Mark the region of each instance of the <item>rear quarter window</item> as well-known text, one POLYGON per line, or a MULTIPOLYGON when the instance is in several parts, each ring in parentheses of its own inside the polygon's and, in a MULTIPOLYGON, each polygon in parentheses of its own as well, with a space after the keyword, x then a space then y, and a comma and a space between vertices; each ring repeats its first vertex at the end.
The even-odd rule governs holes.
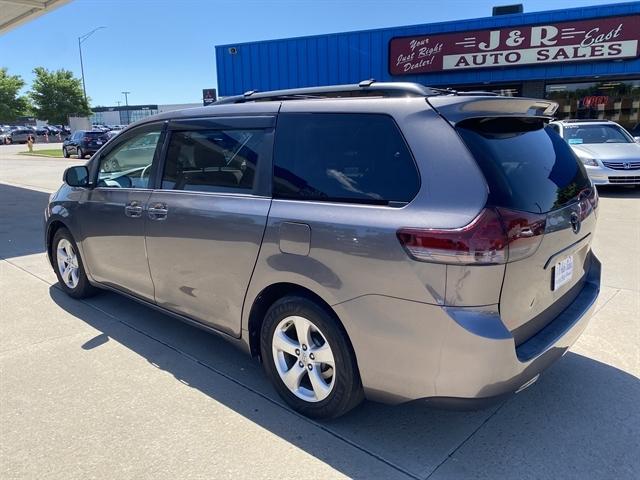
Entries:
POLYGON ((483 172, 489 187, 489 202, 493 205, 537 213, 544 213, 559 208, 573 200, 583 190, 591 186, 583 165, 575 156, 568 144, 550 127, 545 127, 544 122, 538 119, 486 118, 465 121, 457 126, 457 130, 483 172))
POLYGON ((292 113, 279 115, 276 131, 273 194, 275 198, 305 200, 376 204, 407 203, 417 194, 420 184, 419 174, 412 156, 397 126, 390 116, 379 114, 356 114, 292 113))

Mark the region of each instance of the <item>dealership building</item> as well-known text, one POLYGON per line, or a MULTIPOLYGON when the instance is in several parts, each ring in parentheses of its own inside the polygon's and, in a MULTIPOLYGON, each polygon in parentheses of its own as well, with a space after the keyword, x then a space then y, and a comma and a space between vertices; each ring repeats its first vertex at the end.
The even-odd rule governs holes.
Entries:
POLYGON ((461 91, 480 90, 513 96, 525 96, 552 99, 560 104, 559 118, 597 118, 614 120, 629 128, 640 122, 640 1, 616 4, 540 12, 508 14, 482 18, 284 39, 229 44, 216 46, 217 83, 220 96, 238 95, 253 90, 261 91, 334 84, 356 83, 372 78, 378 81, 408 81, 436 87, 451 88, 461 91))

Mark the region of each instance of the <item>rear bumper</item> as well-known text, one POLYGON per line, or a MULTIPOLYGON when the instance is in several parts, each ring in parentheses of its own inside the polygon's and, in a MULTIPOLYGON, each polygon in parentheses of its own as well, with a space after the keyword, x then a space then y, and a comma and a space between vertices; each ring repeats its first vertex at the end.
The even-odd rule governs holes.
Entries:
POLYGON ((563 355, 585 329, 594 309, 600 287, 601 263, 593 256, 584 286, 573 302, 547 326, 516 348, 515 341, 500 319, 496 306, 451 308, 373 295, 362 297, 334 306, 344 323, 354 347, 367 398, 388 403, 396 403, 427 398, 446 404, 448 399, 454 406, 464 399, 471 400, 487 399, 515 392, 536 380, 538 375, 563 355))

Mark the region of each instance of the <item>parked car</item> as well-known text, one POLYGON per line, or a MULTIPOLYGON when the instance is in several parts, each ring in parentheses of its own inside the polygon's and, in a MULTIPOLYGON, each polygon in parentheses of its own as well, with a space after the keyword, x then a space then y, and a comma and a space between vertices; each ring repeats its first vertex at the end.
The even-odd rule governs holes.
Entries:
POLYGON ((10 132, 11 136, 11 143, 27 143, 30 136, 35 140, 36 138, 36 132, 32 128, 28 127, 17 127, 10 132))
POLYGON ((64 140, 62 149, 64 158, 68 158, 74 154, 78 156, 78 158, 83 158, 87 155, 92 155, 102 147, 108 140, 105 132, 99 131, 78 130, 72 135, 68 137, 64 140))
POLYGON ((640 123, 637 123, 629 132, 634 139, 637 143, 640 143, 640 123))
POLYGON ((10 144, 12 141, 11 133, 11 129, 8 127, 1 127, 0 130, 0 144, 10 144))
POLYGON ((115 129, 109 130, 111 131, 106 132, 106 134, 109 140, 115 137, 119 134, 120 134, 122 130, 113 128, 115 129))
POLYGON ((574 152, 583 163, 589 176, 595 185, 640 185, 640 146, 626 130, 616 123, 608 120, 563 120, 554 122, 550 124, 568 143, 574 152))
POLYGON ((34 132, 37 136, 44 137, 45 135, 49 135, 49 130, 45 127, 34 127, 34 132))
POLYGON ((61 130, 54 126, 49 125, 45 125, 43 128, 47 131, 50 136, 55 136, 59 134, 62 134, 61 130))
POLYGON ((45 213, 45 240, 49 258, 64 292, 79 299, 105 288, 119 292, 228 339, 262 360, 265 372, 283 399, 294 409, 312 417, 336 417, 357 405, 364 397, 393 404, 427 397, 432 403, 481 403, 528 387, 577 340, 591 316, 600 288, 600 263, 592 252, 598 197, 582 165, 559 135, 545 125, 558 106, 552 101, 443 92, 412 83, 364 83, 357 85, 310 88, 230 97, 212 106, 164 113, 139 121, 103 147, 87 164, 67 169, 64 184, 51 198, 45 213))
POLYGON ((70 134, 71 132, 70 128, 68 126, 58 125, 54 125, 54 127, 61 131, 61 134, 70 134))

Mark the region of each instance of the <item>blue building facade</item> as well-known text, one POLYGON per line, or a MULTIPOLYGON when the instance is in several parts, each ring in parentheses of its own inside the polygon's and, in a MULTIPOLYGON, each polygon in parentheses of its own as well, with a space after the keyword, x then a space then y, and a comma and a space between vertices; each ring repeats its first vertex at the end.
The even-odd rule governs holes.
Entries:
POLYGON ((637 122, 640 97, 640 1, 617 4, 550 11, 507 15, 447 22, 215 46, 219 96, 240 94, 250 90, 261 91, 320 85, 354 83, 371 78, 381 81, 411 81, 431 86, 455 88, 461 90, 492 90, 505 95, 545 97, 559 101, 565 116, 592 116, 615 119, 626 124, 637 122))

